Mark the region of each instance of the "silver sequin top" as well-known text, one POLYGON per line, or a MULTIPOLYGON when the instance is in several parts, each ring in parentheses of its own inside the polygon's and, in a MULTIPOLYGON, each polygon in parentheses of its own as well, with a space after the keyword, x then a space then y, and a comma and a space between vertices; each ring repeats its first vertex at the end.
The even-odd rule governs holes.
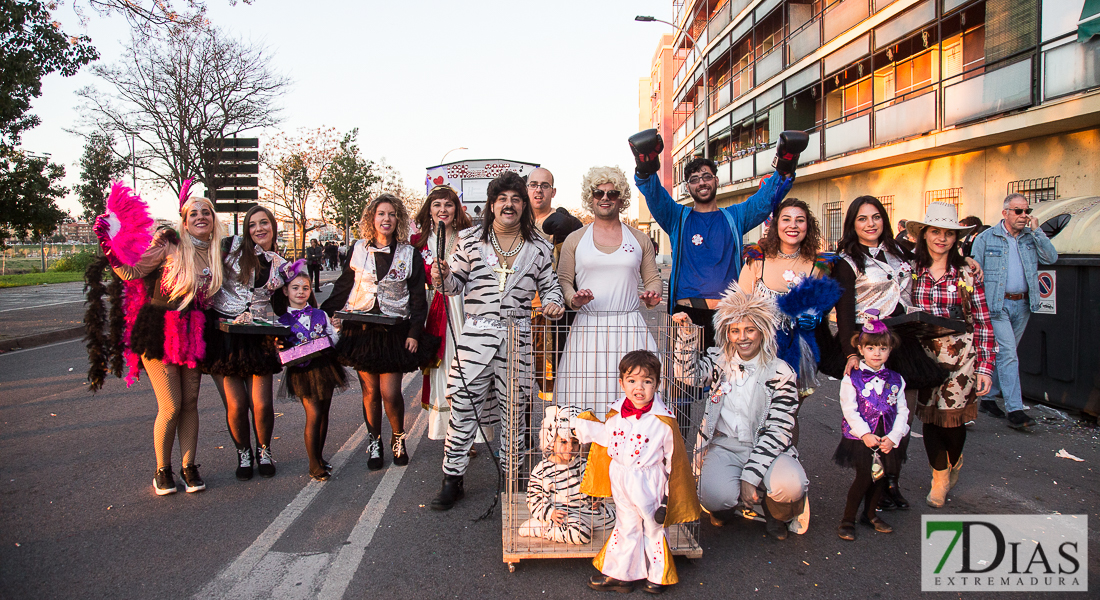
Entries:
POLYGON ((256 254, 265 256, 270 262, 271 266, 268 278, 264 285, 257 287, 241 284, 238 280, 241 270, 240 262, 243 240, 242 236, 232 236, 229 251, 224 255, 223 262, 224 269, 222 286, 211 299, 212 307, 218 312, 229 317, 236 317, 249 309, 256 318, 274 318, 271 302, 271 295, 285 284, 278 268, 286 261, 276 253, 262 250, 259 246, 254 247, 256 254))

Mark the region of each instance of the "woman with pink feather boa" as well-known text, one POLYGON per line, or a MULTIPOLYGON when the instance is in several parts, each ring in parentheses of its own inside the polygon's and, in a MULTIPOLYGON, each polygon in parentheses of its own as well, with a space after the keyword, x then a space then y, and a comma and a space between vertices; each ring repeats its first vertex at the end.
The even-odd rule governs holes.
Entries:
MULTIPOLYGON (((204 198, 189 198, 189 180, 182 187, 179 230, 163 229, 157 231, 147 249, 135 247, 141 238, 118 236, 119 221, 133 220, 129 215, 110 212, 96 219, 95 230, 108 263, 120 278, 128 282, 126 306, 137 311, 128 327, 129 351, 138 356, 153 386, 159 408, 153 432, 157 466, 152 486, 158 496, 177 492, 171 464, 173 447, 178 437, 182 458, 181 474, 187 492, 197 492, 206 488, 195 463, 198 433, 198 396, 202 362, 205 356, 204 326, 205 318, 203 311, 212 295, 222 285, 222 268, 210 268, 221 263, 221 227, 211 202, 204 198)), ((120 204, 145 204, 118 182, 112 191, 113 201, 124 195, 120 204)), ((134 223, 123 223, 121 228, 132 227, 134 223)))

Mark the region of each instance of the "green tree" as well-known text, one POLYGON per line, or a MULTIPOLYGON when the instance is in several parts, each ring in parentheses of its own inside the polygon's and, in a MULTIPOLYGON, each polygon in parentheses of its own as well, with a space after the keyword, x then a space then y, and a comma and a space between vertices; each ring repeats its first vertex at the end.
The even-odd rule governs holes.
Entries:
POLYGON ((0 149, 0 248, 6 239, 13 237, 21 241, 33 240, 38 241, 47 237, 56 230, 67 214, 58 208, 56 201, 66 195, 68 189, 58 184, 65 176, 65 168, 42 157, 32 156, 18 150, 0 149))
POLYGON ((371 187, 380 182, 382 178, 374 172, 374 163, 361 157, 356 142, 358 132, 357 128, 346 135, 340 143, 338 153, 320 181, 325 188, 326 196, 322 204, 322 214, 327 222, 343 229, 345 244, 350 240, 349 230, 359 221, 362 212, 371 196, 371 187))
POLYGON ((87 36, 67 36, 51 17, 48 3, 36 0, 0 0, 0 148, 13 148, 18 145, 22 133, 40 123, 38 116, 29 113, 33 99, 41 97, 41 81, 47 74, 58 72, 67 77, 75 74, 80 67, 98 58, 98 54, 87 36))
POLYGON ((79 164, 81 168, 81 183, 76 189, 81 205, 85 208, 81 217, 87 222, 92 222, 96 216, 104 213, 106 209, 106 200, 112 182, 118 179, 125 169, 126 161, 114 155, 114 138, 108 134, 94 132, 88 137, 79 164))

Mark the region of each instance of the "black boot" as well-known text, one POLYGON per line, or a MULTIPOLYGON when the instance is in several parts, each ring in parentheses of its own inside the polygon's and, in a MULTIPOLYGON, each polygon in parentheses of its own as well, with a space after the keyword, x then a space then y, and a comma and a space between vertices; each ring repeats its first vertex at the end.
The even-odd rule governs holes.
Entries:
POLYGON ((441 491, 431 502, 431 508, 434 510, 443 511, 451 509, 457 501, 464 497, 463 475, 445 475, 443 481, 441 491))
POLYGON ((775 517, 766 502, 764 504, 764 511, 766 531, 769 536, 781 541, 787 539, 789 531, 787 523, 775 517))
POLYGON ((880 501, 880 508, 887 510, 891 510, 894 508, 902 510, 907 510, 911 507, 908 502, 902 495, 900 491, 899 479, 899 475, 890 475, 886 475, 888 487, 886 492, 882 497, 880 501), (892 509, 885 509, 888 500, 893 507, 892 509))
POLYGON ((395 433, 391 434, 390 444, 392 449, 393 460, 393 464, 399 466, 403 466, 407 465, 409 461, 409 457, 406 449, 405 440, 407 434, 403 432, 399 434, 395 433))
POLYGON ((368 433, 368 443, 366 452, 368 456, 368 469, 374 471, 382 469, 384 465, 383 453, 380 438, 372 434, 368 433))

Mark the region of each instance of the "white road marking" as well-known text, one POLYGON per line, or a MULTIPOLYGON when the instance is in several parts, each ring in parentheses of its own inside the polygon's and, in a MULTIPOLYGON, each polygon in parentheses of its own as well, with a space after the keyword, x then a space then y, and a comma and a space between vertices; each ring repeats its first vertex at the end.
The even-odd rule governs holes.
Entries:
MULTIPOLYGON (((342 599, 375 533, 398 486, 406 471, 406 467, 395 467, 391 466, 375 490, 360 516, 359 520, 324 576, 324 584, 316 598, 338 600, 342 599)), ((422 411, 417 418, 407 440, 407 449, 410 455, 414 453, 419 441, 423 436, 427 421, 424 417, 427 411, 422 411)))
MULTIPOLYGON (((330 554, 306 553, 300 554, 272 552, 271 548, 304 512, 320 492, 325 482, 310 481, 253 543, 193 597, 198 598, 295 598, 304 592, 311 593, 316 589, 314 583, 328 565, 323 589, 332 591, 326 597, 340 598, 350 583, 376 528, 407 468, 391 465, 374 491, 350 537, 335 557, 330 554), (358 554, 347 554, 349 548, 357 548, 358 554), (338 595, 330 595, 338 588, 338 595)), ((337 473, 367 437, 366 425, 361 425, 332 459, 333 473, 337 473)), ((413 453, 426 428, 427 421, 422 410, 408 434, 407 451, 413 453)), ((421 381, 419 371, 409 375, 410 381, 402 391, 407 399, 412 388, 421 381)))
POLYGON ((85 302, 84 298, 79 300, 75 300, 58 302, 43 304, 38 304, 31 306, 18 307, 16 308, 0 309, 0 313, 21 310, 39 308, 79 302, 81 303, 85 302))
POLYGON ((75 338, 68 340, 40 346, 4 352, 0 352, 0 357, 4 356, 8 356, 25 352, 44 349, 75 342, 84 342, 83 336, 79 338, 75 338))

